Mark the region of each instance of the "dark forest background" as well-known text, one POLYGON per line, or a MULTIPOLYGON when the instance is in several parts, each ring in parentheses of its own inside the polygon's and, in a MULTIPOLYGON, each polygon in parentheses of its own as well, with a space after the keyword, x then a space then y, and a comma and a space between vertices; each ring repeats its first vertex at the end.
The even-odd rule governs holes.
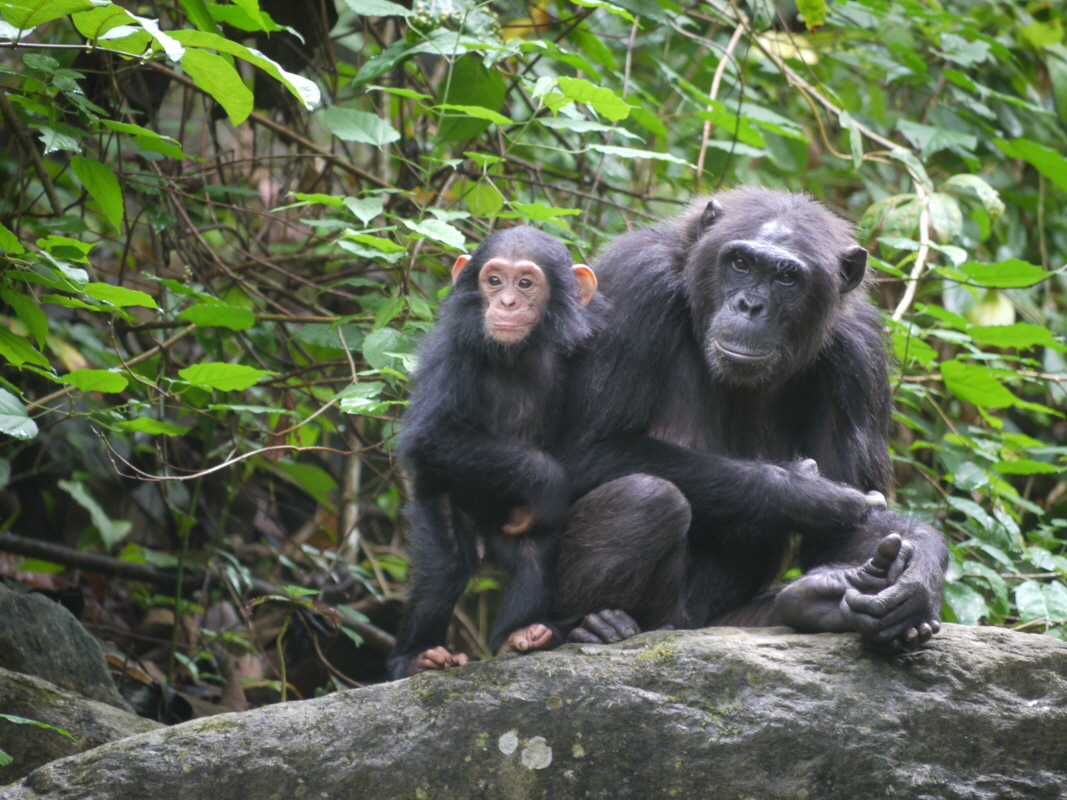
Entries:
MULTIPOLYGON (((0 32, 0 575, 63 598, 113 650, 113 664, 222 707, 239 707, 379 680, 405 588, 404 484, 391 455, 418 343, 448 285, 448 267, 494 228, 523 220, 562 238, 581 261, 623 230, 676 212, 695 194, 746 183, 806 191, 858 225, 858 238, 870 251, 896 363, 895 507, 933 521, 952 541, 944 619, 1007 626, 1067 638, 1067 420, 1064 416, 1067 215, 1067 54, 1062 3, 973 0, 752 0, 546 0, 542 3, 384 0, 237 0, 231 3, 2 0, 0 32)), ((500 581, 488 573, 472 582, 454 617, 453 644, 484 657, 500 581)))

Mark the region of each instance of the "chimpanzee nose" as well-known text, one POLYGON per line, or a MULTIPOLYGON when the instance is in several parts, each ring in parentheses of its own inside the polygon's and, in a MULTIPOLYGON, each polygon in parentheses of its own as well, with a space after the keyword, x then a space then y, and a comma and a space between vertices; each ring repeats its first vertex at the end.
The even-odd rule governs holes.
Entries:
POLYGON ((747 316, 751 320, 756 319, 764 309, 766 304, 762 298, 745 294, 741 294, 735 299, 734 307, 736 311, 747 316))

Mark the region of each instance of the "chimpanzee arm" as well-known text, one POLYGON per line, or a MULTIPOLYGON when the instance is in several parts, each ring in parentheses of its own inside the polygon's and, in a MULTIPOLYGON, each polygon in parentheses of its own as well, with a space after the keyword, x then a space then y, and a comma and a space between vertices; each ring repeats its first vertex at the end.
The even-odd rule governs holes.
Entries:
POLYGON ((440 425, 427 436, 409 438, 407 456, 422 484, 430 490, 471 498, 506 495, 518 498, 518 504, 527 506, 538 520, 550 527, 559 526, 565 513, 567 501, 566 478, 563 467, 545 452, 515 439, 493 436, 468 426, 448 426, 440 425))
POLYGON ((415 499, 408 509, 412 566, 414 575, 404 615, 399 628, 396 645, 386 664, 393 679, 408 677, 413 660, 425 651, 444 644, 455 604, 462 594, 478 562, 473 537, 459 536, 444 514, 445 498, 415 499))
POLYGON ((835 538, 862 522, 869 511, 869 502, 863 493, 853 488, 830 481, 798 465, 786 467, 701 453, 642 435, 624 434, 591 445, 575 456, 576 464, 567 463, 573 483, 572 497, 580 496, 596 486, 629 474, 646 473, 665 479, 678 487, 692 505, 694 530, 717 530, 742 523, 762 529, 784 529, 800 531, 816 539, 835 538))

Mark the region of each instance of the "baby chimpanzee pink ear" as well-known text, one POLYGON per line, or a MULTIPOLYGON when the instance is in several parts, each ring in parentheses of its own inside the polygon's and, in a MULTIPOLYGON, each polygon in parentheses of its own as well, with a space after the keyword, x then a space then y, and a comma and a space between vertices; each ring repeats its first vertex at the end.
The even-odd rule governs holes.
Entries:
POLYGON ((471 260, 471 255, 467 254, 462 254, 456 260, 451 271, 453 286, 457 281, 464 267, 471 260))
POLYGON ((598 283, 596 277, 591 268, 584 264, 574 264, 572 268, 579 285, 580 291, 580 298, 583 305, 587 304, 592 298, 596 291, 598 283))

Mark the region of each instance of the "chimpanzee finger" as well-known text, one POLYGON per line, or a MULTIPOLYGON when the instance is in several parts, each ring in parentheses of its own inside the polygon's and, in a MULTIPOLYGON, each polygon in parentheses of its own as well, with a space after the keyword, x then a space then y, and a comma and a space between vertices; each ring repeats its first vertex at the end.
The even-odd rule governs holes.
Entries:
POLYGON ((640 628, 634 619, 624 611, 615 609, 607 609, 601 612, 601 616, 620 634, 623 639, 633 637, 641 632, 640 628))
POLYGON ((605 644, 597 635, 582 627, 577 627, 572 630, 568 636, 568 641, 573 643, 596 644, 605 644))
POLYGON ((900 550, 889 569, 887 575, 887 579, 891 584, 895 584, 906 569, 909 563, 914 550, 914 546, 911 542, 905 541, 901 544, 900 550))
POLYGON ((808 458, 799 461, 796 465, 796 469, 797 473, 806 477, 819 477, 819 472, 817 462, 813 459, 808 458))
POLYGON ((887 510, 888 506, 885 496, 881 492, 875 491, 871 491, 866 493, 865 497, 869 510, 873 511, 878 510, 887 510))

